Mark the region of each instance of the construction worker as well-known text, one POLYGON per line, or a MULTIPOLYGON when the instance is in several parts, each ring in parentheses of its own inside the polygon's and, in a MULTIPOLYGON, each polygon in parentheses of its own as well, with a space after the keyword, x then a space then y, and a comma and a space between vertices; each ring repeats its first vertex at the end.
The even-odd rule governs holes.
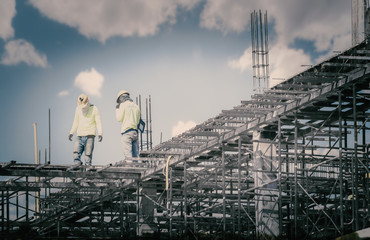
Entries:
POLYGON ((98 139, 100 143, 103 139, 102 134, 102 127, 100 115, 97 107, 91 104, 90 104, 88 96, 82 93, 77 100, 77 106, 75 112, 74 120, 69 136, 69 140, 72 141, 72 138, 75 131, 77 131, 77 137, 75 142, 73 155, 74 163, 78 165, 82 165, 81 158, 82 153, 85 152, 85 165, 92 165, 92 158, 94 146, 94 142, 97 129, 98 135, 98 139))
POLYGON ((117 102, 116 109, 116 118, 118 122, 122 122, 121 129, 121 141, 124 158, 129 157, 138 157, 139 152, 138 137, 138 126, 140 119, 141 114, 138 105, 134 103, 130 96, 129 92, 123 90, 118 93, 116 101, 117 102))

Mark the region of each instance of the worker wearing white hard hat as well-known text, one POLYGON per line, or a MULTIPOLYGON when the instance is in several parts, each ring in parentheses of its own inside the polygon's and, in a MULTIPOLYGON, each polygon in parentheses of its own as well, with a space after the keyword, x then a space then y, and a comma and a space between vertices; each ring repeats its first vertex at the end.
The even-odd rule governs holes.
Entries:
POLYGON ((72 141, 73 134, 77 131, 77 137, 75 142, 73 156, 75 164, 80 165, 82 164, 81 160, 81 156, 84 152, 85 156, 85 165, 92 165, 92 158, 94 147, 94 143, 97 130, 98 134, 98 139, 100 143, 103 139, 102 134, 102 127, 100 115, 98 108, 90 103, 87 94, 81 94, 77 99, 77 105, 76 109, 73 124, 69 136, 69 140, 72 141))
POLYGON ((140 119, 140 108, 133 101, 130 97, 129 92, 123 90, 118 93, 116 101, 117 102, 116 109, 116 120, 121 123, 121 138, 122 150, 124 158, 129 157, 138 157, 139 150, 138 141, 138 129, 137 127, 139 123, 140 119))

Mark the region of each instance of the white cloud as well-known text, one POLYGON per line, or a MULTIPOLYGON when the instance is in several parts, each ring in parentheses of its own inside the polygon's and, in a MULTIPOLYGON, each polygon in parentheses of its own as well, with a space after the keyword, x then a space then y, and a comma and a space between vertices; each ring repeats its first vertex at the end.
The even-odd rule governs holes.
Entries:
POLYGON ((201 0, 177 0, 178 3, 180 7, 182 7, 186 9, 186 10, 190 10, 196 6, 200 1, 201 0))
POLYGON ((126 37, 135 36, 144 36, 153 35, 158 31, 161 24, 168 23, 172 24, 176 22, 176 12, 178 7, 182 7, 189 10, 200 0, 157 1, 137 0, 128 0, 124 1, 118 0, 103 1, 99 0, 66 0, 62 1, 58 0, 30 0, 31 4, 47 17, 61 23, 77 29, 79 33, 88 38, 96 39, 103 43, 111 37, 118 36, 126 37))
POLYGON ((302 65, 311 65, 313 64, 310 59, 310 56, 306 54, 300 49, 295 49, 289 48, 284 45, 277 44, 272 47, 269 54, 270 58, 270 87, 275 85, 281 81, 274 80, 274 78, 283 78, 287 79, 298 73, 303 71, 307 68, 302 67, 302 65))
POLYGON ((261 9, 263 13, 267 11, 270 24, 269 30, 271 36, 274 31, 278 37, 277 41, 286 46, 289 46, 297 40, 301 40, 312 41, 315 47, 317 52, 330 51, 333 47, 333 40, 340 37, 345 44, 345 48, 349 47, 351 43, 350 35, 351 29, 351 2, 346 0, 338 0, 334 3, 330 0, 320 0, 302 1, 290 0, 268 1, 261 0, 257 1, 233 0, 220 0, 216 1, 208 0, 201 16, 201 26, 206 28, 219 30, 225 33, 240 32, 245 31, 250 25, 250 15, 252 11, 261 9))
MULTIPOLYGON (((283 0, 282 4, 278 4, 276 3, 272 5, 272 12, 267 8, 272 17, 276 22, 276 29, 277 33, 282 40, 288 44, 292 43, 297 39, 302 39, 312 41, 317 51, 326 51, 331 49, 332 45, 332 41, 335 37, 339 36, 346 39, 351 31, 351 1, 339 0, 334 3, 329 0, 295 1, 293 0, 283 0), (289 5, 289 9, 285 7, 289 5), (290 10, 294 8, 294 12, 290 10)), ((349 45, 351 43, 350 38, 347 39, 349 45)))
MULTIPOLYGON (((225 0, 213 1, 208 1, 201 17, 201 26, 210 29, 215 29, 223 31, 225 33, 245 31, 250 24, 250 12, 261 9, 264 14, 266 10, 269 19, 270 47, 269 55, 270 73, 270 88, 281 81, 273 78, 286 79, 306 69, 300 65, 312 65, 333 55, 333 50, 344 50, 350 47, 351 43, 351 3, 345 0, 339 0, 334 3, 329 0, 298 1, 294 0, 264 1, 225 0), (294 48, 294 43, 298 40, 302 40, 312 42, 316 52, 325 54, 313 60, 309 54, 300 49, 294 48), (233 10, 238 8, 238 12, 233 10)), ((228 61, 229 67, 243 71, 252 70, 252 50, 249 46, 238 59, 233 59, 228 61)))
POLYGON ((36 51, 33 45, 25 40, 21 39, 16 39, 18 40, 13 40, 6 43, 5 48, 5 52, 2 57, 1 63, 5 65, 16 65, 23 62, 30 66, 43 67, 47 67, 47 59, 45 54, 40 53, 36 51))
POLYGON ((12 26, 12 20, 16 13, 16 11, 15 4, 16 6, 15 0, 1 0, 0 3, 0 38, 6 40, 13 37, 14 35, 14 30, 12 26))
POLYGON ((75 80, 74 85, 79 88, 88 95, 102 96, 100 91, 104 81, 104 76, 98 72, 93 68, 90 69, 92 70, 87 70, 79 73, 75 78, 75 80))
POLYGON ((251 10, 250 9, 249 1, 227 0, 213 1, 208 0, 203 11, 201 15, 201 26, 210 29, 214 29, 219 30, 225 33, 232 32, 242 32, 247 26, 250 15, 251 10))
MULTIPOLYGON (((311 65, 313 64, 310 59, 310 56, 306 54, 300 49, 293 49, 286 46, 280 43, 273 45, 269 52, 269 57, 270 87, 274 86, 281 81, 273 78, 286 79, 293 76, 293 75, 305 70, 301 65, 311 65)), ((250 46, 239 59, 234 59, 229 61, 228 64, 231 68, 240 70, 242 72, 252 69, 252 51, 250 46)))
POLYGON ((316 63, 321 62, 328 59, 333 56, 333 52, 338 52, 344 51, 348 49, 350 45, 348 41, 350 40, 347 40, 352 38, 350 31, 345 38, 345 36, 335 36, 333 40, 333 43, 331 49, 327 54, 322 56, 317 59, 316 58, 316 63))
POLYGON ((196 123, 193 121, 191 120, 186 122, 180 121, 173 127, 172 128, 172 137, 176 136, 196 126, 196 123))
POLYGON ((59 91, 58 96, 62 96, 61 97, 69 95, 69 91, 65 90, 64 90, 60 92, 59 91))
POLYGON ((243 55, 238 58, 240 59, 233 59, 228 61, 228 64, 231 68, 241 70, 239 71, 243 72, 247 70, 251 70, 252 68, 252 48, 250 47, 244 51, 243 55))

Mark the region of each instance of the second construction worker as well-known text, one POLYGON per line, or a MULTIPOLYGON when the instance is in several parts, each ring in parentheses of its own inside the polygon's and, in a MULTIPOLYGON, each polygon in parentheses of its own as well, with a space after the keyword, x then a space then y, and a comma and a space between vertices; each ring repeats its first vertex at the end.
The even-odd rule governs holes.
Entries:
POLYGON ((138 157, 139 152, 138 135, 138 129, 137 127, 139 123, 141 114, 138 105, 134 103, 130 96, 129 92, 123 90, 118 93, 116 101, 117 102, 116 109, 116 119, 118 122, 122 122, 121 129, 121 141, 124 158, 129 157, 138 157))
POLYGON ((74 118, 73 124, 69 136, 69 140, 72 141, 72 138, 75 131, 77 131, 77 137, 75 142, 73 155, 74 163, 78 165, 82 165, 81 158, 82 153, 85 152, 85 165, 92 165, 92 158, 94 147, 94 143, 97 129, 98 135, 98 139, 100 143, 103 139, 102 134, 102 129, 101 118, 97 107, 91 104, 90 104, 88 96, 82 93, 77 100, 77 105, 74 118))

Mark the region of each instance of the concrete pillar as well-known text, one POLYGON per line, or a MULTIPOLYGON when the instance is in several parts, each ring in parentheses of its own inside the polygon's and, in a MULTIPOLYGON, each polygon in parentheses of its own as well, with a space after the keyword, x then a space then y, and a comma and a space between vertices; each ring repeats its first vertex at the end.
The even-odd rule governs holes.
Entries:
POLYGON ((156 189, 154 188, 147 187, 143 187, 142 190, 141 206, 140 221, 140 225, 139 236, 140 236, 146 233, 153 233, 155 229, 152 228, 155 226, 150 226, 149 224, 154 222, 154 208, 155 208, 153 200, 156 199, 156 189))
POLYGON ((367 36, 365 36, 368 41, 370 40, 370 6, 367 6, 366 10, 365 11, 365 35, 367 36))
POLYGON ((276 148, 275 144, 271 144, 271 138, 262 135, 261 132, 255 131, 253 134, 253 151, 255 179, 255 187, 258 187, 255 191, 256 217, 256 228, 258 235, 268 236, 272 239, 280 235, 279 224, 278 207, 279 205, 278 196, 277 174, 272 172, 277 172, 278 164, 276 157, 276 148))
POLYGON ((366 25, 367 25, 365 20, 366 16, 365 12, 367 12, 367 5, 365 0, 352 0, 351 5, 352 9, 351 13, 352 35, 352 44, 353 46, 358 44, 362 42, 365 38, 366 25))

